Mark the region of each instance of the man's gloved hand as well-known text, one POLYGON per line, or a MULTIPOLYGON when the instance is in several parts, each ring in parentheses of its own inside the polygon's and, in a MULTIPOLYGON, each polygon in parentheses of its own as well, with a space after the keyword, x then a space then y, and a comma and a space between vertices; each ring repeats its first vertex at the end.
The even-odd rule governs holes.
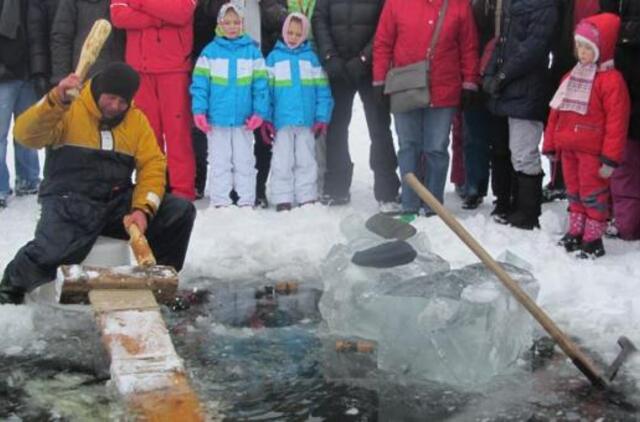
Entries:
POLYGON ((472 110, 481 108, 483 103, 482 93, 476 90, 470 89, 464 89, 463 87, 461 94, 461 108, 464 110, 472 110))
POLYGON ((146 213, 138 209, 134 209, 131 213, 128 214, 123 217, 123 224, 125 228, 128 228, 131 224, 135 224, 143 235, 146 232, 148 224, 148 219, 146 213))
POLYGON ((389 100, 389 96, 385 94, 384 93, 384 85, 376 85, 374 86, 373 87, 373 96, 376 103, 383 105, 387 105, 389 100))
POLYGON ((370 66, 368 66, 366 62, 364 62, 360 56, 352 58, 346 62, 345 66, 349 79, 355 84, 357 83, 370 73, 370 66))
POLYGON ((318 122, 314 123, 311 129, 311 130, 316 138, 324 134, 326 134, 328 126, 327 123, 321 122, 318 122))
POLYGON ((324 68, 329 78, 334 80, 341 79, 345 79, 347 76, 347 72, 344 60, 337 56, 333 56, 324 64, 324 68))
POLYGON ((256 114, 252 114, 245 122, 245 128, 248 130, 253 131, 260 127, 263 123, 263 119, 259 116, 256 114))
POLYGON ((32 79, 34 87, 35 92, 37 97, 41 98, 49 92, 50 86, 48 78, 42 74, 36 74, 32 79))
POLYGON ((194 125, 201 131, 206 134, 212 131, 212 126, 208 123, 207 118, 205 114, 195 114, 193 117, 194 125))
POLYGON ((262 125, 260 129, 261 137, 263 143, 267 145, 272 145, 275 139, 276 130, 272 122, 266 121, 262 125))
POLYGON ((505 77, 503 73, 499 73, 499 74, 491 76, 485 77, 483 81, 483 91, 488 94, 495 97, 499 95, 505 77))
POLYGON ((613 172, 614 172, 615 168, 606 164, 602 164, 598 171, 600 177, 604 179, 607 179, 611 177, 613 172))

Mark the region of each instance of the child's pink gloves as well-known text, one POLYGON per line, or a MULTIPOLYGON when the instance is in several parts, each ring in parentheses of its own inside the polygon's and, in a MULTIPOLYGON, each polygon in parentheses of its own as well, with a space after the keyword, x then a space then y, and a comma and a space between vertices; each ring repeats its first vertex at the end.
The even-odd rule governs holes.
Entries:
POLYGON ((275 127, 274 127, 273 123, 269 122, 270 121, 265 121, 262 125, 260 129, 262 141, 267 145, 272 145, 274 141, 276 133, 275 127))
POLYGON ((251 116, 245 121, 245 128, 248 130, 254 131, 255 130, 262 125, 263 121, 263 119, 259 116, 255 114, 251 116))
POLYGON ((610 178, 615 169, 612 167, 606 164, 602 164, 602 165, 599 169, 598 173, 601 178, 606 179, 610 178))
POLYGON ((318 137, 327 133, 328 124, 321 122, 317 122, 312 126, 311 130, 317 138, 318 137))
POLYGON ((212 128, 210 124, 208 122, 205 114, 197 114, 193 116, 193 120, 196 127, 200 130, 205 133, 207 133, 211 132, 212 128))

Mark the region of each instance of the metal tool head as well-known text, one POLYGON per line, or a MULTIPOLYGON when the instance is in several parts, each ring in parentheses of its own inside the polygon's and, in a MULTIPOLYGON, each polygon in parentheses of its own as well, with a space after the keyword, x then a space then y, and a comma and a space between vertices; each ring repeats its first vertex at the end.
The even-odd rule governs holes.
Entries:
POLYGON ((606 372, 605 376, 608 381, 612 381, 615 377, 617 375, 618 371, 624 362, 629 356, 637 351, 637 348, 631 340, 625 336, 621 336, 618 340, 621 350, 617 357, 609 367, 606 372))

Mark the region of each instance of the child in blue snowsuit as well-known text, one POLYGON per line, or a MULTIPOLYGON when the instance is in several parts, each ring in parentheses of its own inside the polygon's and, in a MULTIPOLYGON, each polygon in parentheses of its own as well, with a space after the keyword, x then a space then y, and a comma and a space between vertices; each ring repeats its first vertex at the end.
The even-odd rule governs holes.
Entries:
POLYGON ((238 206, 254 206, 256 177, 255 162, 253 151, 253 131, 262 125, 264 117, 268 114, 269 100, 268 82, 265 62, 257 45, 248 35, 244 34, 242 8, 232 3, 228 3, 222 6, 218 15, 219 34, 204 48, 195 65, 190 91, 192 96, 192 110, 196 127, 206 133, 209 141, 208 157, 210 169, 207 185, 209 189, 211 204, 216 207, 225 207, 232 204, 229 193, 234 188, 239 197, 238 206))
POLYGON ((263 139, 274 139, 274 144, 270 178, 271 201, 276 204, 277 211, 289 210, 295 202, 300 205, 317 201, 317 165, 315 155, 315 138, 325 132, 332 112, 333 102, 327 78, 316 55, 307 41, 309 22, 305 15, 298 13, 291 13, 285 20, 282 32, 284 41, 278 41, 274 49, 267 57, 271 105, 269 120, 263 127, 263 139))

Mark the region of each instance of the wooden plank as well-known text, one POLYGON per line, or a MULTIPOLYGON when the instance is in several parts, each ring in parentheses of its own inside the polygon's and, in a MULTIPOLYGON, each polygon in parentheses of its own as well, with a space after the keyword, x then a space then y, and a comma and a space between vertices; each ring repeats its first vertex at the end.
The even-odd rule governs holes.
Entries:
POLYGON ((127 290, 93 290, 89 292, 89 299, 95 312, 99 313, 129 310, 159 310, 159 305, 155 300, 153 294, 148 290, 127 290))
POLYGON ((96 320, 102 335, 102 340, 111 358, 111 377, 117 390, 122 396, 137 419, 147 421, 204 421, 204 412, 197 396, 189 384, 182 361, 175 350, 157 304, 149 291, 126 290, 117 292, 93 291, 89 296, 96 313, 96 320), (142 309, 131 309, 136 304, 141 304, 142 309))
POLYGON ((178 273, 170 266, 153 266, 149 267, 133 266, 126 266, 106 268, 93 266, 72 265, 59 267, 56 284, 62 287, 59 302, 64 304, 83 303, 89 303, 88 293, 94 289, 150 289, 159 303, 169 303, 174 300, 178 286, 178 273))

